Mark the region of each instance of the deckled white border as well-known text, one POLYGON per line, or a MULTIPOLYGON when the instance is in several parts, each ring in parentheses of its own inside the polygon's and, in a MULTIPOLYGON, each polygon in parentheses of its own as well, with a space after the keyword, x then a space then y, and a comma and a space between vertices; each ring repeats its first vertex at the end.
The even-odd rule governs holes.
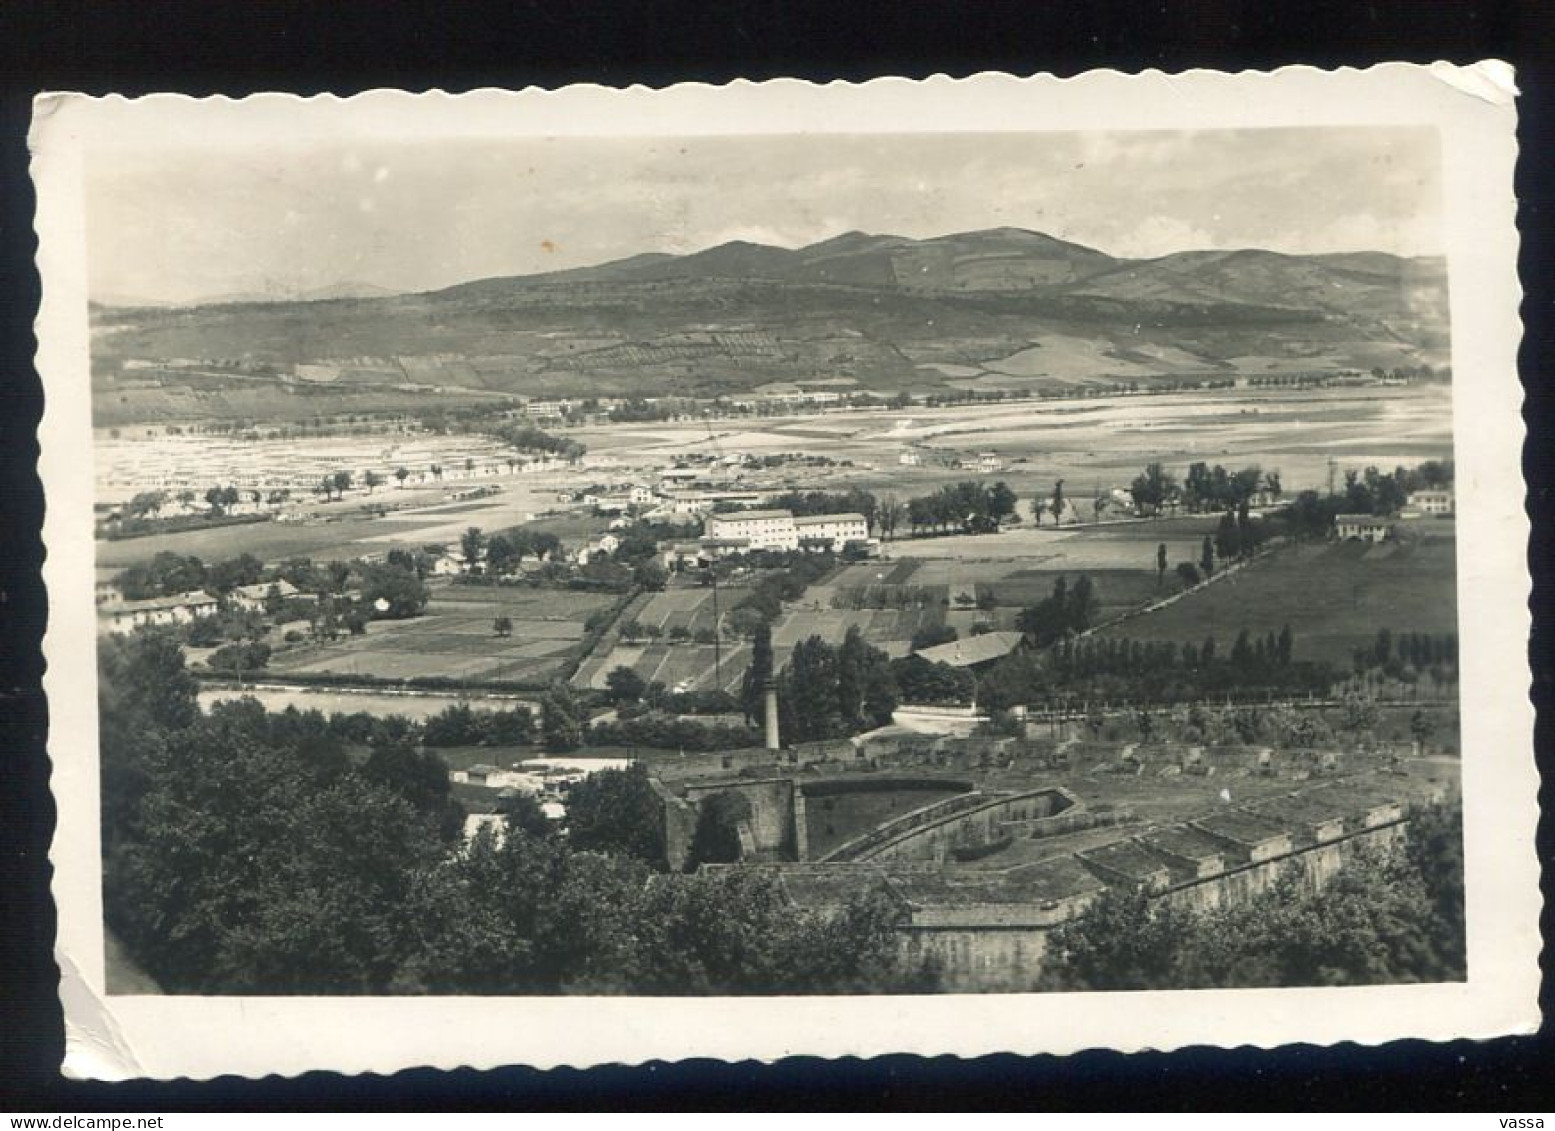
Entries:
POLYGON ((817 85, 798 81, 622 90, 593 87, 464 94, 373 92, 348 99, 267 95, 246 99, 40 97, 32 133, 43 293, 37 358, 48 396, 41 432, 50 622, 45 646, 58 829, 53 849, 68 1038, 67 1073, 96 1077, 387 1071, 409 1066, 584 1065, 657 1059, 1021 1052, 1382 1041, 1533 1032, 1537 1025, 1539 873, 1533 843, 1537 812, 1526 650, 1529 629, 1518 347, 1512 76, 1504 63, 1468 67, 1387 65, 1364 71, 1289 68, 1273 73, 1087 74, 1071 79, 990 76, 817 85), (1442 140, 1454 355, 1470 981, 1463 985, 1043 996, 1013 995, 755 999, 310 999, 103 996, 90 502, 92 485, 81 160, 94 147, 184 143, 219 151, 287 142, 458 137, 970 132, 1264 127, 1310 125, 1436 125, 1442 140))

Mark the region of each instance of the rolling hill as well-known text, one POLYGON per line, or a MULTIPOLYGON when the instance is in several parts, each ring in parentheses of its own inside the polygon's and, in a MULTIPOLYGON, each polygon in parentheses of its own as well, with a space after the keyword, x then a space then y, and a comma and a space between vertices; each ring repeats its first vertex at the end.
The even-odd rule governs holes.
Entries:
POLYGON ((186 390, 179 411, 222 416, 224 392, 269 380, 285 386, 291 400, 342 398, 426 395, 430 389, 479 395, 733 395, 776 383, 890 391, 948 386, 1015 389, 1445 363, 1447 359, 1447 288, 1444 262, 1371 253, 1296 256, 1255 249, 1184 252, 1148 260, 1122 259, 1038 232, 1004 228, 921 239, 851 232, 797 250, 736 241, 686 255, 649 253, 590 267, 534 275, 483 279, 424 294, 321 293, 299 301, 231 302, 173 309, 92 309, 99 419, 132 420, 155 386, 162 416, 167 392, 186 390))

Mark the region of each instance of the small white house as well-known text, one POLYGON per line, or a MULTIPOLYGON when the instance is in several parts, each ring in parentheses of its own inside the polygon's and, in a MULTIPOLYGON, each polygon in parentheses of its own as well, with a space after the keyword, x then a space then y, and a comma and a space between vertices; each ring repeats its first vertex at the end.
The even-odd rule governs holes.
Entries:
POLYGON ((1411 509, 1430 515, 1450 515, 1454 513, 1455 506, 1454 493, 1451 489, 1427 489, 1418 491, 1410 495, 1408 504, 1411 509))
POLYGON ((1387 518, 1369 515, 1340 514, 1335 516, 1335 533, 1340 540, 1359 540, 1369 542, 1383 542, 1393 534, 1394 522, 1387 518))
POLYGON ((582 565, 591 561, 597 555, 602 554, 608 557, 614 554, 620 546, 620 538, 613 533, 607 532, 598 538, 587 543, 576 552, 575 559, 576 563, 582 565))
POLYGON ((271 594, 275 592, 281 600, 292 599, 305 596, 293 585, 282 578, 272 582, 264 582, 237 587, 227 596, 232 605, 245 611, 262 612, 266 610, 271 594))

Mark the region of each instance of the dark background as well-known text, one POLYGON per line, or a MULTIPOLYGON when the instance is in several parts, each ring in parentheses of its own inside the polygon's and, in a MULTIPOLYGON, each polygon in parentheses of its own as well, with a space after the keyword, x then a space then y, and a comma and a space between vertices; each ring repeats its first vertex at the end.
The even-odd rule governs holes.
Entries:
MULTIPOLYGON (((1496 1041, 1223 1051, 1207 1049, 1129 1056, 1100 1051, 1067 1058, 792 1060, 771 1066, 704 1062, 579 1071, 406 1072, 390 1077, 306 1076, 293 1080, 107 1085, 64 1082, 47 854, 54 818, 44 751, 48 714, 39 689, 47 602, 39 577, 43 496, 34 470, 41 391, 31 364, 37 293, 25 140, 32 94, 49 89, 132 95, 163 90, 236 96, 265 89, 346 95, 375 87, 459 90, 582 82, 655 85, 793 76, 819 81, 1000 71, 1073 74, 1089 69, 1263 69, 1297 63, 1326 67, 1500 57, 1518 66, 1521 160, 1518 174, 1525 332, 1522 361, 1529 439, 1524 453, 1535 625, 1531 654, 1540 768, 1548 772, 1554 663, 1548 625, 1555 433, 1552 429, 1550 231, 1555 5, 1526 2, 1163 2, 957 3, 672 3, 533 0, 496 5, 464 3, 54 3, 14 0, 0 5, 0 736, 0 1111, 309 1109, 920 1109, 1472 1109, 1511 1113, 1555 1107, 1555 1043, 1549 1035, 1496 1041)), ((1545 817, 1538 840, 1550 895, 1551 821, 1545 817)), ((1550 1015, 1552 984, 1546 975, 1541 1002, 1550 1015)))

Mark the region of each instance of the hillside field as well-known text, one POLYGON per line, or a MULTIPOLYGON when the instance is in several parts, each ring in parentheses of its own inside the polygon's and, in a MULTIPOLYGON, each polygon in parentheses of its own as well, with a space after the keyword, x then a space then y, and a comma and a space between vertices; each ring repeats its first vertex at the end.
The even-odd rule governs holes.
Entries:
POLYGON ((1244 627, 1256 636, 1290 625, 1295 637, 1295 657, 1299 660, 1327 661, 1348 670, 1354 647, 1371 644, 1379 631, 1457 634, 1456 545, 1453 523, 1426 519, 1406 526, 1408 540, 1371 546, 1357 541, 1284 547, 1233 577, 1197 591, 1168 606, 1101 631, 1100 636, 1197 643, 1212 634, 1224 650, 1244 627))

